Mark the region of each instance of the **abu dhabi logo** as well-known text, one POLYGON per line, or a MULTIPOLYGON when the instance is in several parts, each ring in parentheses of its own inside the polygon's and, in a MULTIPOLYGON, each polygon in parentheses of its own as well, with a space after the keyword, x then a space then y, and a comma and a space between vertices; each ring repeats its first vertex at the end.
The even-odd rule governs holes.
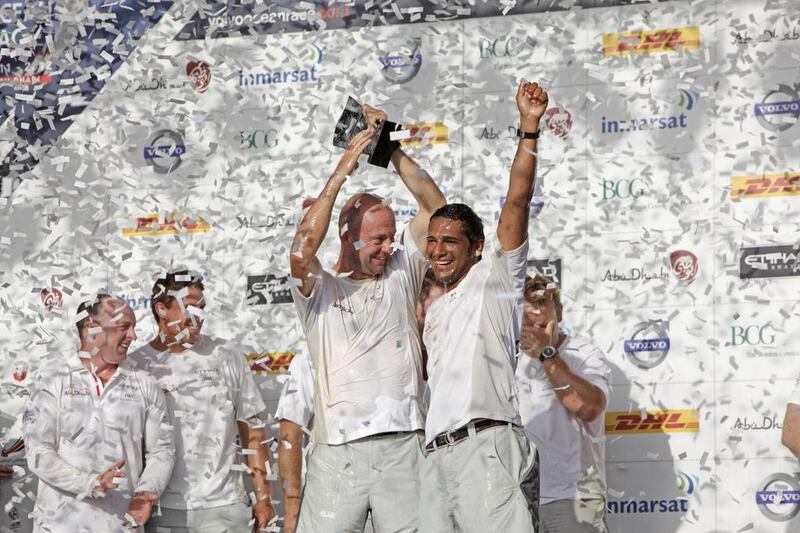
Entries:
POLYGON ((675 250, 670 255, 670 263, 676 277, 681 281, 691 284, 695 279, 699 270, 699 262, 697 256, 692 252, 685 250, 675 250))
POLYGON ((792 87, 781 83, 777 89, 768 93, 760 103, 755 104, 754 109, 755 116, 760 125, 770 131, 783 132, 795 126, 800 118, 800 86, 792 87))
POLYGON ((669 323, 661 320, 651 320, 638 323, 634 327, 629 339, 624 341, 624 352, 629 361, 637 367, 647 370, 657 366, 664 361, 670 350, 669 323))
POLYGON ((163 129, 156 132, 153 136, 150 144, 144 147, 144 157, 147 163, 152 167, 155 172, 162 174, 167 174, 178 168, 182 162, 182 157, 187 151, 182 134, 178 131, 167 129, 163 129))
POLYGON ((763 515, 772 521, 785 522, 794 518, 800 511, 800 482, 797 474, 775 473, 764 479, 759 485, 761 489, 755 492, 756 503, 763 515))
POLYGON ((421 43, 421 39, 415 39, 408 42, 406 45, 378 58, 382 66, 381 73, 385 79, 391 83, 401 84, 409 81, 415 77, 421 68, 422 62, 422 55, 420 51, 421 43))
POLYGON ((551 107, 545 111, 545 119, 548 129, 557 137, 563 140, 567 139, 572 126, 572 116, 566 109, 559 107, 551 107))
POLYGON ((208 89, 212 75, 210 67, 207 63, 200 61, 190 61, 186 66, 186 74, 191 77, 195 87, 200 93, 204 93, 208 89))

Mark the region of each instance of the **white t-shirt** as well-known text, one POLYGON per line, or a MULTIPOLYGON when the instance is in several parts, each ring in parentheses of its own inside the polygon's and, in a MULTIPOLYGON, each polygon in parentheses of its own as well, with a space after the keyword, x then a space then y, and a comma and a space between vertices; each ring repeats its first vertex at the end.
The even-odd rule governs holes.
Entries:
POLYGON ((191 509, 210 508, 247 501, 240 466, 242 462, 237 445, 238 429, 237 422, 260 414, 266 409, 243 353, 222 340, 201 336, 194 348, 178 353, 158 352, 148 344, 133 352, 129 357, 133 363, 154 375, 165 394, 175 432, 176 460, 172 476, 160 501, 161 505, 169 509, 191 509))
MULTIPOLYGON (((540 502, 544 504, 557 500, 606 499, 605 465, 605 440, 604 417, 602 413, 593 421, 588 423, 571 414, 559 401, 540 361, 522 353, 518 359, 516 375, 520 414, 528 437, 535 442, 539 453, 540 467, 540 502)), ((559 356, 575 374, 596 386, 609 398, 611 370, 604 354, 585 339, 579 337, 568 337, 559 348, 559 356)))
POLYGON ((293 358, 288 370, 288 377, 281 394, 275 416, 276 420, 287 420, 304 427, 309 428, 313 419, 314 385, 314 376, 312 364, 306 352, 301 351, 293 358))
POLYGON ((432 304, 427 313, 423 336, 428 355, 427 365, 430 400, 426 425, 426 445, 439 434, 459 428, 476 419, 488 419, 519 423, 514 384, 515 356, 521 321, 521 310, 528 246, 527 241, 516 250, 505 252, 499 245, 471 268, 456 288, 443 295, 432 304))
POLYGON ((74 353, 67 361, 58 364, 48 363, 33 381, 30 396, 23 415, 23 428, 28 467, 40 480, 34 511, 35 531, 82 533, 89 532, 129 532, 143 529, 124 529, 121 522, 128 511, 131 496, 138 492, 162 493, 169 479, 175 456, 173 437, 164 396, 154 378, 143 371, 130 368, 124 361, 105 385, 83 365, 78 355, 74 353), (117 479, 118 489, 108 491, 106 496, 94 499, 90 497, 92 485, 98 475, 123 459, 125 477, 117 479))
POLYGON ((315 373, 314 418, 314 438, 317 443, 336 445, 383 432, 415 431, 424 428, 424 385, 421 363, 420 339, 415 315, 415 307, 428 261, 417 248, 407 226, 400 241, 405 247, 396 249, 387 263, 383 275, 358 282, 323 270, 309 297, 305 297, 293 285, 292 292, 296 308, 307 339, 309 351, 315 373))

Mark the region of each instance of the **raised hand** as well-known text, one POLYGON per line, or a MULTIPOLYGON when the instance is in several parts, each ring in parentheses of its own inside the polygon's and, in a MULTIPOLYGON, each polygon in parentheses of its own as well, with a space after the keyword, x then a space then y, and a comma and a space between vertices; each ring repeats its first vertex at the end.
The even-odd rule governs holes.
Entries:
POLYGON ((365 149, 369 146, 376 131, 375 125, 370 124, 367 129, 363 130, 352 137, 333 174, 344 177, 352 175, 358 167, 358 159, 365 149))
POLYGON ((107 490, 119 488, 116 482, 117 478, 125 477, 125 473, 120 470, 126 462, 123 460, 118 462, 102 473, 97 478, 97 484, 93 489, 92 493, 93 497, 105 497, 107 490))
POLYGON ((523 321, 523 325, 520 337, 520 350, 533 358, 538 358, 542 350, 546 346, 558 347, 559 333, 558 321, 554 319, 549 321, 545 326, 540 325, 533 321, 526 318, 523 321))
POLYGON ((387 115, 384 111, 370 106, 364 103, 362 110, 365 118, 368 124, 376 127, 383 121, 387 119, 387 115))
POLYGON ((520 84, 516 96, 516 101, 520 115, 520 127, 523 131, 530 132, 535 132, 538 128, 540 119, 543 115, 547 107, 549 98, 547 92, 536 83, 526 82, 520 84))

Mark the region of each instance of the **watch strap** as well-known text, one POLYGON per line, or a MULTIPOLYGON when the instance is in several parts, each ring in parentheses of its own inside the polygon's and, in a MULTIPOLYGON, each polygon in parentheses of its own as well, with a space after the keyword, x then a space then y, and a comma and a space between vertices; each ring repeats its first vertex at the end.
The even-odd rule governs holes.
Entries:
POLYGON ((518 128, 517 129, 517 137, 521 139, 528 139, 537 140, 540 135, 541 131, 540 127, 536 132, 526 132, 518 128))

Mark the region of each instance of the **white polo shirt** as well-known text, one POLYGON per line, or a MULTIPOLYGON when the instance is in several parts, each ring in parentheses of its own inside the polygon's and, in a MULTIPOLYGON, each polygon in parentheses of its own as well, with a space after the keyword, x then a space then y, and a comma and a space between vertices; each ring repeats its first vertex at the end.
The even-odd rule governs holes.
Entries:
POLYGON ((375 278, 356 281, 323 270, 309 297, 305 297, 293 285, 292 292, 296 308, 307 339, 309 352, 315 372, 314 419, 314 437, 316 443, 336 445, 384 432, 416 431, 424 427, 423 381, 419 334, 415 314, 415 306, 427 266, 427 259, 417 248, 407 226, 401 238, 402 248, 396 249, 387 263, 383 274, 375 278))
POLYGON ((430 400, 426 425, 426 445, 439 434, 459 428, 476 419, 488 419, 519 423, 514 384, 515 356, 521 321, 521 311, 528 246, 527 241, 516 250, 505 252, 498 244, 495 250, 484 254, 483 259, 473 266, 456 288, 443 295, 432 304, 427 313, 423 336, 428 355, 427 365, 430 400))
MULTIPOLYGON (((527 435, 536 444, 540 462, 540 503, 544 504, 557 500, 606 499, 604 416, 602 412, 594 421, 588 423, 571 414, 559 401, 540 361, 520 353, 516 373, 520 413, 527 435)), ((579 337, 568 337, 559 348, 559 356, 575 374, 596 386, 609 398, 611 370, 604 354, 586 339, 579 337)))
POLYGON ((76 353, 62 363, 49 362, 33 381, 30 396, 23 414, 23 428, 28 467, 40 479, 34 510, 34 531, 82 533, 89 532, 127 532, 144 530, 123 528, 122 524, 133 494, 139 492, 162 493, 168 482, 174 461, 174 444, 164 396, 154 378, 145 372, 132 369, 124 361, 105 385, 85 367, 76 353), (118 478, 118 489, 108 491, 105 497, 91 499, 91 488, 98 475, 111 467, 123 459, 125 478, 118 478))
POLYGON ((261 414, 266 408, 242 351, 224 340, 202 336, 193 348, 179 353, 159 352, 148 344, 133 352, 129 357, 133 363, 151 373, 157 380, 165 394, 175 431, 176 449, 176 461, 172 475, 160 502, 163 507, 182 510, 211 508, 247 501, 243 483, 243 463, 237 443, 238 431, 237 422, 261 414))
POLYGON ((288 378, 281 393, 275 416, 276 420, 287 420, 306 428, 310 428, 313 419, 314 385, 314 379, 313 368, 309 357, 305 351, 300 351, 291 361, 288 371, 288 378))

